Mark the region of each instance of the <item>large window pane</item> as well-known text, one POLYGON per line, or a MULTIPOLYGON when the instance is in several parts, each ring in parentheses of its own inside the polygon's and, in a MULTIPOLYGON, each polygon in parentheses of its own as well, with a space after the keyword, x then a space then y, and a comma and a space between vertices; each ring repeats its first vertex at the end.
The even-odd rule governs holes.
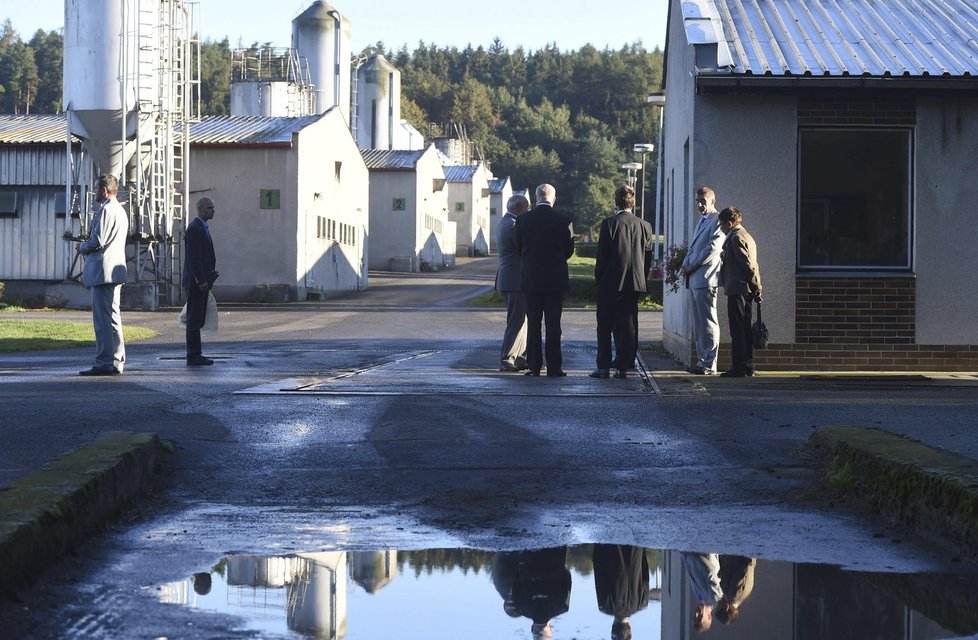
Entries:
POLYGON ((800 153, 799 268, 910 268, 911 225, 910 196, 911 136, 909 130, 802 129, 799 138, 800 153))

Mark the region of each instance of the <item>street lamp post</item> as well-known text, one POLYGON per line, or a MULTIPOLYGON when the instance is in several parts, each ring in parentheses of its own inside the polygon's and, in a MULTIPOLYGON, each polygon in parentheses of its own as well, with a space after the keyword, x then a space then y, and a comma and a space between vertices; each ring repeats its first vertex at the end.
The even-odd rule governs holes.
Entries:
POLYGON ((642 163, 634 162, 629 162, 621 165, 621 169, 627 171, 627 184, 634 189, 636 182, 636 177, 635 172, 643 168, 642 163))
POLYGON ((663 130, 662 130, 664 107, 666 98, 664 93, 658 93, 647 96, 647 102, 657 107, 659 112, 657 171, 655 211, 654 232, 655 238, 654 245, 653 261, 657 264, 660 260, 660 226, 662 199, 662 191, 663 187, 662 182, 663 169, 662 164, 662 148, 663 130))
POLYGON ((641 187, 639 206, 639 217, 644 220, 644 202, 646 190, 646 159, 645 157, 647 153, 651 153, 655 148, 653 144, 649 143, 639 143, 633 145, 633 151, 641 154, 642 164, 641 187))

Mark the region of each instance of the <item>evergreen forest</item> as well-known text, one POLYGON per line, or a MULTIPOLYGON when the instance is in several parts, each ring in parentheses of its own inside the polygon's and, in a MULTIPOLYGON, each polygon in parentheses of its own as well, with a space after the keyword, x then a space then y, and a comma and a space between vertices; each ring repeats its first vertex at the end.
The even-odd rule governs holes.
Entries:
MULTIPOLYGON (((639 43, 627 44, 616 50, 585 46, 573 51, 562 51, 555 42, 539 50, 511 49, 497 38, 489 47, 442 47, 421 42, 413 49, 388 50, 382 42, 363 50, 360 56, 381 53, 401 71, 403 116, 428 138, 462 131, 473 142, 477 158, 488 161, 496 177, 510 176, 515 189, 530 188, 547 181, 557 188, 557 208, 572 214, 579 232, 590 228, 613 210, 613 190, 626 179, 621 163, 643 160, 631 151, 634 143, 657 143, 658 114, 645 98, 660 89, 663 55, 659 48, 649 52, 639 43)), ((24 41, 8 18, 0 28, 0 114, 57 113, 61 108, 63 38, 59 32, 40 30, 24 41)), ((201 110, 204 116, 229 114, 233 50, 227 38, 219 41, 205 40, 200 44, 201 110)), ((654 193, 655 154, 645 157, 648 193, 654 193)), ((270 49, 270 45, 253 44, 249 50, 270 49)))

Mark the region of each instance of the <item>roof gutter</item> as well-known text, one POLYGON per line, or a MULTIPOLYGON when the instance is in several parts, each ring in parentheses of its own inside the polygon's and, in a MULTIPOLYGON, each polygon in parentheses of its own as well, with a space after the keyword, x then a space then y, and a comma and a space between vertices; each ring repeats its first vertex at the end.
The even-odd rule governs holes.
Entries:
POLYGON ((697 76, 695 82, 698 95, 740 93, 763 94, 795 94, 828 89, 862 91, 880 91, 895 94, 909 94, 915 96, 936 96, 952 94, 963 94, 978 95, 978 78, 922 77, 818 76, 769 76, 708 74, 697 76))

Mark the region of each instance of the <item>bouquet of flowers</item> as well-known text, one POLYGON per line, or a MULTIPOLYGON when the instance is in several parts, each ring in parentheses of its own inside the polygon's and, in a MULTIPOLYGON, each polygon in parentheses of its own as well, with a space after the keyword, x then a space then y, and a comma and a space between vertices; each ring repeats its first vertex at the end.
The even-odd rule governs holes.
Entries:
POLYGON ((685 241, 680 245, 673 244, 668 247, 665 257, 665 271, 664 282, 670 292, 675 293, 679 291, 680 284, 685 277, 682 272, 682 265, 688 251, 688 246, 685 241))

